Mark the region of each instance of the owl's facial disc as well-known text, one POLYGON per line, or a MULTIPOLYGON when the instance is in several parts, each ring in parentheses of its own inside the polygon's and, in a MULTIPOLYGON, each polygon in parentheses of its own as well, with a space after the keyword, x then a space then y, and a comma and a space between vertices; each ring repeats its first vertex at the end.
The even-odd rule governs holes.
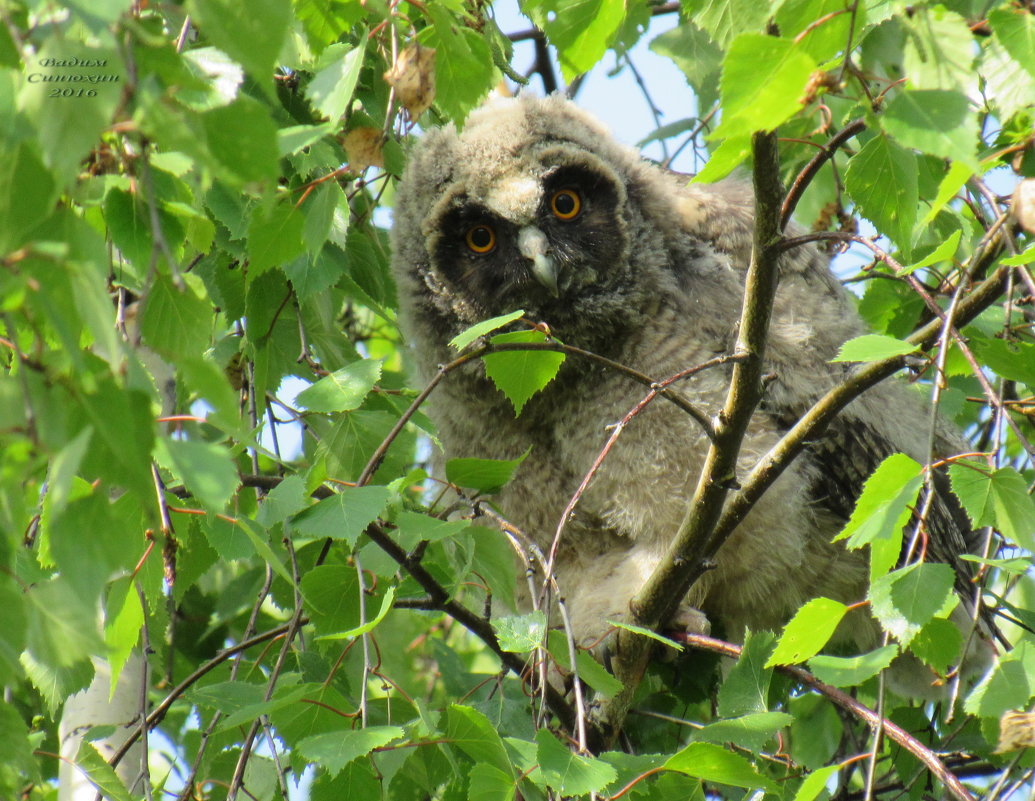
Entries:
POLYGON ((521 228, 518 233, 517 242, 518 249, 522 256, 532 261, 531 270, 532 275, 557 299, 560 295, 558 280, 557 264, 550 252, 549 243, 544 233, 537 228, 529 225, 521 228))

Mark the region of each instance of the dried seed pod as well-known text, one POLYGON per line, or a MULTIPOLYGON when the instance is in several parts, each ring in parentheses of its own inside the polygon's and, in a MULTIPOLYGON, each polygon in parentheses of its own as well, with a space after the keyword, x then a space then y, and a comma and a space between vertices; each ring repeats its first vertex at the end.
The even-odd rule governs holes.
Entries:
POLYGON ((361 127, 351 130, 346 134, 342 143, 347 155, 350 172, 360 174, 369 166, 384 167, 384 162, 382 148, 384 141, 384 135, 380 129, 372 127, 361 127))
POLYGON ((435 50, 416 43, 401 51, 392 67, 383 74, 386 82, 395 89, 397 98, 413 120, 417 119, 434 101, 435 93, 435 50))

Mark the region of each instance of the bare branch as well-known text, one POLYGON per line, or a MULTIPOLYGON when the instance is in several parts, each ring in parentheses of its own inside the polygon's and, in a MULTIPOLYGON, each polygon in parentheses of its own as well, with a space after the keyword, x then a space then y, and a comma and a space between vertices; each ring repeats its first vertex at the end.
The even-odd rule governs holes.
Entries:
MULTIPOLYGON (((973 797, 960 781, 944 764, 935 753, 906 731, 839 689, 821 682, 809 672, 797 666, 790 665, 777 667, 777 669, 820 693, 853 716, 875 729, 880 727, 888 738, 906 750, 923 763, 957 801, 974 801, 973 797)), ((740 646, 705 636, 704 635, 680 635, 679 640, 692 647, 723 655, 734 659, 739 658, 742 650, 740 646)))
MULTIPOLYGON (((734 365, 730 388, 686 516, 665 557, 632 603, 635 624, 655 629, 671 616, 721 542, 713 533, 731 484, 743 436, 762 394, 762 371, 772 305, 778 282, 777 262, 781 238, 779 225, 782 189, 779 183, 779 160, 776 134, 772 132, 753 135, 755 210, 755 227, 751 260, 745 281, 745 292, 735 351, 743 359, 734 365)), ((605 739, 612 742, 620 730, 651 650, 648 639, 620 629, 613 668, 625 687, 604 709, 601 717, 605 739)))
POLYGON ((780 221, 780 231, 784 230, 792 217, 793 213, 805 190, 818 173, 822 166, 834 156, 838 148, 849 139, 855 136, 865 129, 865 122, 859 119, 849 123, 827 143, 825 147, 811 159, 795 179, 788 192, 782 204, 780 221))

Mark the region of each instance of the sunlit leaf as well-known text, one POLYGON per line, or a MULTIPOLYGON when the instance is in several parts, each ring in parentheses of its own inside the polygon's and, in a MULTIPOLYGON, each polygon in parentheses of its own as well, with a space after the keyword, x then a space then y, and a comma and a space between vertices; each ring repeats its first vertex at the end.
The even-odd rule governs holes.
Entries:
POLYGON ((822 597, 809 600, 785 626, 774 651, 766 663, 766 667, 782 664, 792 664, 801 662, 815 655, 825 646, 847 611, 847 606, 837 601, 822 597))

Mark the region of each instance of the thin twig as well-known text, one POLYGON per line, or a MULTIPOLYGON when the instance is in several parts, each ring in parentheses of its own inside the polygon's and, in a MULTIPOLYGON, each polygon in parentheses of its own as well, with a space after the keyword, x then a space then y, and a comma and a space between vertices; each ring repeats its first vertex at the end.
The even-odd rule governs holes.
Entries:
MULTIPOLYGON (((174 703, 191 687, 205 675, 236 654, 256 645, 285 634, 289 627, 287 623, 243 641, 220 652, 214 657, 201 665, 171 690, 166 697, 146 718, 147 729, 153 729, 165 716, 174 703)), ((109 760, 110 767, 116 767, 139 737, 141 733, 136 729, 109 760)))
POLYGON ((785 230, 805 190, 810 184, 824 164, 834 156, 841 145, 864 130, 866 126, 862 119, 857 119, 849 123, 828 142, 820 152, 816 154, 797 176, 788 191, 781 208, 780 225, 780 230, 785 230))
MULTIPOLYGON (((853 716, 873 728, 881 727, 888 738, 907 751, 923 763, 957 801, 974 801, 973 797, 960 781, 944 764, 936 754, 905 730, 880 715, 840 689, 823 683, 803 668, 793 665, 777 666, 777 669, 821 694, 853 716)), ((679 636, 679 640, 689 646, 737 659, 741 654, 743 647, 702 635, 686 634, 679 636)))

